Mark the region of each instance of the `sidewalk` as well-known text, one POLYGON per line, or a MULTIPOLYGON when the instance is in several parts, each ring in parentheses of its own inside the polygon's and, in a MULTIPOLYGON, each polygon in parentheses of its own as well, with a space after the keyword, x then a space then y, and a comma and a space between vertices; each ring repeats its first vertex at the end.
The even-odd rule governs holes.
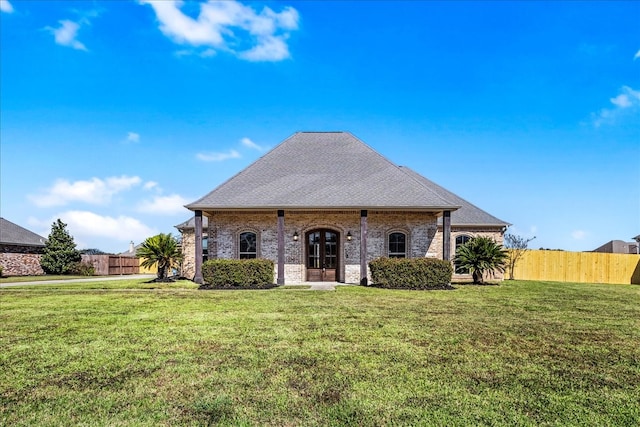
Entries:
POLYGON ((10 282, 0 283, 0 288, 7 287, 12 287, 26 285, 54 284, 65 283, 80 283, 85 282, 108 281, 123 280, 132 279, 130 280, 139 279, 151 279, 157 276, 154 274, 138 274, 134 275, 122 275, 105 277, 80 279, 67 279, 45 280, 41 281, 19 282, 10 282))
POLYGON ((294 288, 289 290, 305 290, 328 291, 335 291, 337 286, 353 286, 355 285, 336 282, 301 282, 291 286, 304 285, 310 287, 306 289, 296 289, 294 288))

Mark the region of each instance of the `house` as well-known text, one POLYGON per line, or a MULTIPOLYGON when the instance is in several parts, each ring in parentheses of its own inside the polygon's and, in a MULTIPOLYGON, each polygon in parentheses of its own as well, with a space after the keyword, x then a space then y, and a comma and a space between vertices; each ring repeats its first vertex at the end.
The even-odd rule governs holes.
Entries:
POLYGON ((0 217, 0 265, 3 269, 2 274, 8 276, 43 275, 44 273, 40 265, 40 255, 43 253, 46 239, 39 235, 16 224, 0 217))
MULTIPOLYGON (((450 260, 457 246, 478 235, 490 236, 501 244, 507 224, 406 167, 398 167, 348 132, 297 132, 262 157, 203 197, 186 206, 195 213, 193 219, 178 226, 183 235, 183 275, 202 283, 203 236, 207 237, 207 257, 239 259, 264 257, 275 261, 277 284, 313 281, 333 281, 365 284, 369 281, 368 262, 378 257, 431 257, 450 260)), ((458 277, 468 277, 462 270, 458 277)))
POLYGON ((620 240, 613 240, 608 242, 593 250, 592 252, 609 253, 634 254, 638 254, 638 242, 627 242, 620 240))

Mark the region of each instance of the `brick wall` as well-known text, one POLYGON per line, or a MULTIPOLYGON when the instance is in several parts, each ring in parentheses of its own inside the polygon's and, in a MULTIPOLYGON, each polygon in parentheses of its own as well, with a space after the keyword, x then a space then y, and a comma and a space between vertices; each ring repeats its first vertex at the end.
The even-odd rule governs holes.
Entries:
MULTIPOLYGON (((490 227, 452 226, 451 235, 451 254, 452 260, 455 255, 456 247, 455 245, 457 237, 462 235, 471 237, 484 236, 491 238, 501 245, 504 243, 502 227, 490 227)), ((453 279, 455 281, 463 282, 472 281, 472 274, 454 274, 453 279)), ((504 273, 496 272, 493 274, 485 274, 485 280, 504 280, 504 273)), ((439 228, 438 235, 442 236, 442 232, 439 228)))
MULTIPOLYGON (((360 211, 324 212, 295 212, 285 211, 285 283, 297 283, 306 281, 306 267, 305 262, 306 252, 305 237, 307 232, 319 228, 332 229, 340 234, 339 270, 338 279, 347 283, 360 283, 360 211), (347 232, 351 233, 353 238, 349 243, 346 239, 347 232), (293 241, 293 235, 296 231, 299 235, 299 241, 293 241)), ((406 233, 408 254, 411 257, 430 257, 442 259, 442 230, 437 228, 435 216, 429 213, 369 211, 368 222, 367 262, 377 257, 387 255, 389 233, 398 231, 406 233)), ((233 213, 221 212, 213 214, 209 229, 203 231, 209 235, 209 258, 238 258, 238 241, 240 233, 247 231, 255 232, 258 240, 258 256, 272 260, 277 266, 277 220, 276 211, 254 213, 239 212, 233 213)), ((458 235, 477 236, 487 236, 496 240, 499 244, 503 244, 503 233, 499 227, 468 227, 452 226, 451 241, 451 253, 453 258, 455 251, 455 240, 458 235)), ((195 273, 195 233, 191 230, 183 232, 183 261, 182 276, 193 279, 195 273)), ((471 275, 454 275, 454 280, 471 280, 471 275)), ((501 280, 503 276, 499 273, 493 278, 501 280)))
MULTIPOLYGON (((339 233, 338 280, 348 283, 360 283, 360 210, 347 211, 327 212, 309 211, 297 212, 285 211, 285 283, 298 283, 306 280, 306 248, 305 237, 307 232, 321 228, 333 230, 339 233), (350 242, 345 238, 349 231, 353 237, 350 242), (292 240, 295 232, 300 236, 298 241, 292 240)), ((429 256, 442 258, 442 240, 437 244, 437 228, 435 215, 430 213, 369 211, 368 220, 367 262, 378 257, 387 255, 388 237, 391 232, 401 231, 407 234, 407 251, 409 257, 418 257, 429 256)), ((258 241, 258 257, 270 259, 277 265, 277 216, 275 211, 251 212, 216 212, 210 217, 208 234, 209 238, 209 258, 238 258, 238 241, 240 233, 248 231, 256 233, 258 241)), ((194 246, 194 232, 184 232, 183 237, 183 276, 191 278, 195 275, 194 246)))

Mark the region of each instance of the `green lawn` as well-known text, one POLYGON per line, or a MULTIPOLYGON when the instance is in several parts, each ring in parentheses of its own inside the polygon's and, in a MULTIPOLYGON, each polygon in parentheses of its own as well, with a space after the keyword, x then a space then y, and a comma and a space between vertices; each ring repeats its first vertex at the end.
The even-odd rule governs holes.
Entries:
POLYGON ((81 279, 91 278, 92 279, 102 277, 110 277, 108 276, 85 276, 63 275, 39 275, 37 276, 20 276, 0 277, 0 284, 7 283, 13 283, 26 282, 37 281, 58 280, 81 279))
POLYGON ((151 289, 141 281, 128 280, 117 285, 113 282, 0 288, 0 425, 271 425, 278 426, 349 425, 368 426, 391 425, 640 425, 640 286, 567 284, 513 281, 497 286, 459 286, 453 291, 396 291, 357 287, 340 287, 334 292, 277 289, 265 291, 198 291, 187 281, 151 289))

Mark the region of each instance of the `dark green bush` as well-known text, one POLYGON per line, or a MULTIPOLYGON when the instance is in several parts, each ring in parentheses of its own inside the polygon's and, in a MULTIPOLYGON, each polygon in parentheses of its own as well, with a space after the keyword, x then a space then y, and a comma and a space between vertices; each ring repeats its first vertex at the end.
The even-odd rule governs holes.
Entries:
POLYGON ((88 262, 76 262, 71 265, 70 270, 69 270, 71 274, 76 275, 87 276, 91 276, 95 275, 95 269, 94 265, 88 262))
POLYGON ((202 271, 204 282, 211 287, 220 288, 260 288, 271 287, 274 283, 274 265, 273 261, 265 259, 251 259, 241 260, 219 259, 205 261, 202 267, 202 271))
POLYGON ((432 258, 417 258, 413 259, 399 258, 378 258, 369 263, 373 284, 380 287, 389 288, 428 289, 433 288, 437 288, 450 285, 453 271, 453 268, 450 262, 432 258))

